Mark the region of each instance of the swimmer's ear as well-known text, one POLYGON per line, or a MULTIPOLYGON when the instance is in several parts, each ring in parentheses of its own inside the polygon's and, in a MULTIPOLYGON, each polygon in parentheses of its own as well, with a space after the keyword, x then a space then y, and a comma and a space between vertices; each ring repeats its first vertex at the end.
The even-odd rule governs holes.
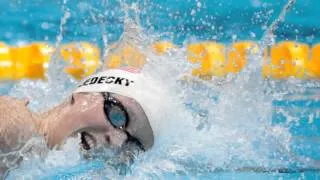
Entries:
POLYGON ((74 98, 73 93, 71 96, 70 104, 73 105, 75 101, 74 98))
POLYGON ((25 106, 29 105, 30 101, 29 99, 23 99, 22 101, 25 106))
POLYGON ((79 96, 79 94, 86 94, 84 93, 75 93, 77 94, 73 94, 71 95, 70 104, 73 105, 78 98, 79 96))
POLYGON ((70 103, 71 105, 75 104, 76 100, 77 102, 79 98, 79 94, 83 94, 81 93, 75 93, 71 95, 70 103))
POLYGON ((88 97, 84 95, 88 95, 93 94, 95 93, 80 92, 78 93, 76 93, 72 94, 70 101, 71 106, 72 105, 75 104, 80 101, 80 102, 84 100, 88 99, 88 97))

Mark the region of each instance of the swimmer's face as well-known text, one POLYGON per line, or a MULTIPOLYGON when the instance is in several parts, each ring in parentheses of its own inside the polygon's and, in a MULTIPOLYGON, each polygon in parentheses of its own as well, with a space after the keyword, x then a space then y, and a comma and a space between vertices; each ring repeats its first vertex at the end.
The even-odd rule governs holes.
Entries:
POLYGON ((125 147, 129 144, 133 146, 138 147, 142 150, 146 148, 142 145, 148 138, 152 138, 152 144, 153 142, 153 135, 151 136, 147 133, 137 133, 139 130, 147 132, 151 130, 149 123, 142 126, 140 122, 146 117, 141 107, 133 99, 116 94, 108 93, 109 98, 114 101, 120 106, 127 117, 123 116, 123 120, 119 121, 124 125, 118 125, 114 123, 106 112, 106 98, 100 93, 76 93, 71 100, 72 114, 77 114, 78 120, 74 122, 83 124, 83 128, 77 131, 80 133, 80 144, 84 151, 92 151, 96 149, 107 148, 120 148, 125 147), (138 128, 145 127, 142 129, 138 128))

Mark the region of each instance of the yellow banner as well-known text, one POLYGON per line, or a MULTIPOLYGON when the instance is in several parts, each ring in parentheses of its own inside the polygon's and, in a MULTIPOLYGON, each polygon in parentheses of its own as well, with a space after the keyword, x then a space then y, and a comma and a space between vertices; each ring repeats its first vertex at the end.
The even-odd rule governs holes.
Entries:
MULTIPOLYGON (((306 44, 289 41, 280 42, 271 47, 265 48, 263 51, 256 42, 247 41, 237 42, 229 45, 225 45, 217 42, 209 41, 188 44, 185 48, 187 60, 191 63, 198 64, 198 67, 193 69, 190 75, 199 77, 203 79, 210 79, 214 76, 223 77, 231 73, 234 74, 239 73, 247 65, 249 60, 255 60, 250 56, 254 57, 261 56, 263 62, 261 75, 265 78, 282 79, 293 77, 300 79, 316 79, 320 78, 320 44, 310 47, 306 44)), ((106 62, 104 66, 108 68, 116 68, 122 66, 142 67, 146 62, 146 56, 136 47, 128 46, 110 52, 105 59, 101 59, 101 52, 97 45, 91 44, 87 42, 75 42, 63 45, 57 51, 54 47, 47 43, 39 42, 21 46, 10 46, 0 42, 0 80, 19 80, 24 78, 33 79, 45 79, 45 73, 48 68, 50 60, 54 53, 58 53, 59 57, 67 63, 65 71, 78 80, 93 73, 102 65, 102 61, 106 62)), ((150 48, 153 50, 155 55, 162 56, 174 49, 179 50, 180 47, 168 41, 155 42, 150 48)))

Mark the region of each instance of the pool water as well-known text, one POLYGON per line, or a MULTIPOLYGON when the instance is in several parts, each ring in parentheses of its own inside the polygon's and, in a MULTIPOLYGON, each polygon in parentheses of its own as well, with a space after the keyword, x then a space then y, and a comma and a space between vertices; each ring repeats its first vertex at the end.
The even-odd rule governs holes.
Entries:
MULTIPOLYGON (((60 32, 60 23, 61 19, 66 13, 70 15, 63 28, 64 33, 63 42, 78 41, 85 41, 97 43, 103 46, 103 39, 102 35, 106 35, 109 43, 114 42, 118 40, 123 30, 123 24, 124 10, 123 6, 120 2, 131 4, 135 3, 138 14, 141 20, 140 23, 148 33, 155 34, 163 39, 168 39, 177 44, 181 44, 187 40, 191 41, 198 40, 215 40, 219 42, 232 42, 236 40, 260 40, 268 25, 277 18, 281 10, 287 2, 287 0, 272 1, 273 0, 244 0, 240 1, 230 0, 223 1, 215 0, 205 0, 199 1, 193 0, 183 1, 177 0, 171 1, 161 0, 149 1, 141 0, 133 1, 125 0, 121 1, 113 0, 106 0, 96 1, 92 0, 84 1, 69 0, 59 1, 31 0, 27 2, 21 1, 1 1, 0 6, 1 25, 0 30, 0 40, 11 44, 15 44, 20 41, 28 42, 39 41, 47 41, 55 43, 60 32)), ((315 0, 306 0, 304 1, 297 1, 291 11, 287 13, 286 18, 276 30, 277 37, 277 41, 284 40, 291 40, 313 44, 319 42, 319 34, 320 26, 318 22, 319 2, 315 0)))
MULTIPOLYGON (((150 59, 143 71, 162 82, 163 86, 158 88, 171 91, 170 96, 163 98, 172 103, 161 113, 162 128, 155 145, 152 150, 142 155, 123 173, 119 173, 119 168, 113 163, 113 159, 100 158, 89 161, 83 159, 79 152, 79 145, 71 138, 61 150, 53 150, 45 157, 27 156, 20 166, 9 173, 8 179, 90 179, 256 179, 320 179, 320 98, 319 94, 320 82, 316 80, 297 80, 292 78, 284 80, 265 80, 260 76, 261 68, 257 62, 261 61, 261 57, 250 57, 250 66, 227 82, 218 84, 216 79, 205 81, 195 78, 189 81, 182 81, 185 72, 190 72, 190 67, 182 54, 187 50, 182 48, 165 56, 159 57, 146 50, 141 49, 150 59)), ((27 2, 19 1, 0 1, 1 16, 0 39, 9 44, 29 43, 36 41, 47 41, 53 44, 58 42, 85 41, 96 43, 103 49, 119 39, 123 31, 123 23, 126 12, 133 19, 139 19, 137 23, 144 30, 141 36, 154 41, 161 39, 169 40, 179 45, 200 40, 212 40, 227 43, 243 40, 252 40, 264 43, 265 33, 272 22, 276 20, 287 1, 256 0, 198 1, 168 1, 162 0, 146 1, 117 1, 113 0, 89 1, 66 0, 62 1, 31 0, 27 2)), ((60 64, 53 64, 48 75, 48 81, 35 81, 25 80, 18 82, 7 82, 0 84, 0 93, 18 97, 27 97, 32 99, 30 108, 36 111, 46 109, 60 102, 69 95, 77 82, 61 72, 60 64)), ((320 2, 313 0, 297 1, 285 15, 285 19, 278 25, 274 33, 275 41, 290 40, 314 44, 319 42, 320 23, 318 23, 320 2)), ((134 42, 143 47, 144 43, 138 40, 134 42)))

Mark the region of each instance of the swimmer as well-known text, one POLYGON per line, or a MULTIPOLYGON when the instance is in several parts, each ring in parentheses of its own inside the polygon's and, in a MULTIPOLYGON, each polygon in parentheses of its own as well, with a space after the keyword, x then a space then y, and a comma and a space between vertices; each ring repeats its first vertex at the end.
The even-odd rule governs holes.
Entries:
MULTIPOLYGON (((27 106, 29 100, 21 100, 6 96, 0 96, 0 155, 20 149, 31 138, 35 136, 43 136, 49 149, 59 147, 69 137, 79 133, 80 139, 80 143, 84 151, 90 151, 97 148, 120 148, 128 145, 133 145, 144 151, 150 149, 154 143, 154 134, 150 120, 150 114, 144 100, 148 93, 141 91, 147 87, 144 76, 131 68, 125 69, 110 69, 93 75, 83 80, 68 100, 48 111, 43 113, 35 113, 30 111, 27 106)), ((0 162, 0 172, 7 167, 2 167, 0 162)), ((148 102, 153 101, 149 99, 148 102)))

